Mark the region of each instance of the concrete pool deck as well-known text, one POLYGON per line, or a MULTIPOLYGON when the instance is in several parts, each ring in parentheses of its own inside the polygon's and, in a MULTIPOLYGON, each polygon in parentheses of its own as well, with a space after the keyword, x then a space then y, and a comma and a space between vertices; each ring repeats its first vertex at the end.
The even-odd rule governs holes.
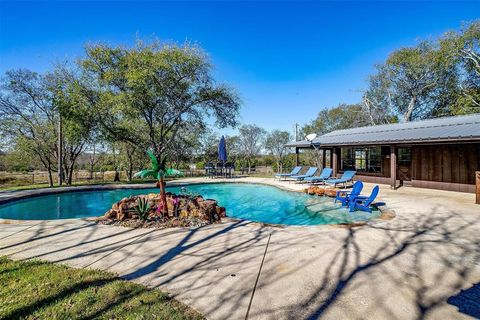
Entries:
MULTIPOLYGON (((474 204, 474 194, 412 188, 401 188, 394 191, 382 184, 379 198, 397 213, 394 220, 375 220, 362 227, 349 228, 337 226, 273 227, 245 221, 226 220, 222 223, 194 229, 180 228, 162 230, 148 229, 132 229, 101 225, 82 219, 43 221, 4 221, 0 226, 0 255, 6 255, 13 259, 37 258, 79 267, 98 268, 115 272, 125 278, 170 292, 176 298, 198 310, 210 319, 245 319, 263 257, 264 261, 249 312, 249 319, 431 319, 460 319, 480 316, 480 206, 474 204)), ((225 179, 229 182, 253 182, 270 184, 292 190, 301 190, 306 186, 258 178, 225 179)), ((174 182, 179 183, 212 181, 200 177, 174 182)), ((0 198, 17 197, 20 193, 0 194, 0 198)), ((366 183, 365 192, 369 192, 373 185, 366 183)))

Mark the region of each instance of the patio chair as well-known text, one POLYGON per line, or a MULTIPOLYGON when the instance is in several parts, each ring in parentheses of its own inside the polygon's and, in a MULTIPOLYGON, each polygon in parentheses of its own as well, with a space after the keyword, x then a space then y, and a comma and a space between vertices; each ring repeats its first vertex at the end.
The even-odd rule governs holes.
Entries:
POLYGON ((214 164, 212 163, 207 163, 205 166, 205 176, 212 178, 216 176, 216 169, 214 164))
POLYGON ((339 200, 342 204, 342 206, 347 206, 350 200, 354 198, 359 196, 363 188, 363 183, 360 181, 356 181, 353 185, 351 192, 344 190, 337 191, 335 199, 335 203, 339 200))
POLYGON ((326 180, 330 178, 333 172, 333 169, 329 168, 323 168, 323 169, 319 176, 314 176, 305 178, 304 181, 312 183, 324 182, 326 180))
POLYGON ((351 199, 350 198, 349 205, 349 211, 352 212, 356 210, 366 211, 367 212, 371 213, 372 211, 370 207, 370 206, 376 198, 379 192, 379 187, 377 184, 373 189, 369 197, 363 196, 358 196, 351 199))
POLYGON ((302 168, 301 166, 296 166, 295 169, 294 167, 290 173, 278 173, 273 176, 280 179, 282 178, 282 177, 286 179, 288 177, 290 177, 294 175, 298 175, 302 168))
POLYGON ((333 184, 333 185, 335 188, 337 184, 341 184, 341 183, 345 186, 347 182, 352 181, 353 181, 353 179, 354 175, 355 177, 356 171, 345 171, 342 176, 341 178, 335 179, 331 179, 324 181, 328 184, 333 184))
POLYGON ((290 176, 290 178, 296 181, 301 181, 308 177, 311 177, 317 172, 318 168, 316 167, 310 167, 305 174, 301 175, 296 175, 290 176))

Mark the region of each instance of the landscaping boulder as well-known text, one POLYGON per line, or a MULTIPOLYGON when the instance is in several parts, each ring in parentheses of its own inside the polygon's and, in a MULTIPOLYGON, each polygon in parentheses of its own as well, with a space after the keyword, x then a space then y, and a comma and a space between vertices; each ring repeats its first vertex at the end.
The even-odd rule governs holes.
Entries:
POLYGON ((325 194, 325 189, 324 187, 316 186, 312 186, 306 189, 305 188, 305 193, 309 194, 310 195, 316 195, 320 196, 325 194))
POLYGON ((337 188, 328 188, 326 189, 325 190, 325 195, 331 197, 335 197, 337 192, 337 191, 341 190, 337 188))
POLYGON ((168 213, 167 216, 163 216, 159 209, 161 201, 160 195, 151 193, 147 195, 142 195, 127 197, 113 204, 110 210, 105 213, 102 219, 115 221, 136 220, 140 220, 140 217, 136 209, 140 198, 147 199, 149 207, 146 220, 151 221, 161 219, 172 220, 169 226, 184 225, 181 221, 176 221, 179 219, 199 219, 208 223, 213 223, 221 221, 221 218, 226 216, 226 212, 225 208, 218 206, 217 200, 211 199, 205 199, 200 196, 193 197, 185 195, 178 195, 171 193, 166 193, 167 208, 168 213))

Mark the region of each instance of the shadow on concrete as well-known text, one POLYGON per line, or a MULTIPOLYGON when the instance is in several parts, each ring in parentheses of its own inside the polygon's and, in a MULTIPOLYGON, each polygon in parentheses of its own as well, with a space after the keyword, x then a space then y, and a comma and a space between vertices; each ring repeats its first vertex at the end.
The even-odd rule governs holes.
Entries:
MULTIPOLYGON (((305 298, 300 306, 291 306, 285 309, 290 309, 287 318, 320 319, 345 295, 361 287, 360 274, 371 278, 372 283, 376 281, 375 272, 381 272, 383 277, 393 284, 398 292, 407 291, 415 298, 416 319, 423 319, 436 309, 448 302, 457 303, 460 310, 471 310, 471 298, 448 298, 467 284, 470 276, 480 261, 480 250, 478 238, 475 238, 477 224, 464 220, 457 213, 439 214, 433 212, 419 220, 413 217, 400 223, 373 223, 363 227, 349 228, 342 242, 323 272, 317 275, 321 278, 320 284, 305 298), (374 233, 378 239, 383 239, 381 243, 366 243, 362 236, 366 233, 374 233), (401 256, 401 266, 391 268, 401 256), (305 314, 299 315, 300 310, 309 310, 305 314), (430 261, 434 261, 434 268, 431 267, 430 261)), ((371 296, 376 298, 375 307, 385 309, 383 314, 389 314, 391 319, 396 319, 395 313, 385 301, 387 297, 376 297, 375 292, 371 292, 371 296)), ((467 292, 462 292, 462 296, 479 296, 478 284, 467 292)), ((278 277, 263 280, 267 283, 274 281, 282 281, 278 277)), ((355 310, 350 310, 351 314, 361 315, 355 310)))

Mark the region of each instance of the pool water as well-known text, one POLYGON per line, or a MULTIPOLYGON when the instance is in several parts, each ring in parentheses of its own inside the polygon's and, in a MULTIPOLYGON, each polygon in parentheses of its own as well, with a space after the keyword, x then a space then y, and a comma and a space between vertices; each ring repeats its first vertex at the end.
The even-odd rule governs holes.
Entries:
MULTIPOLYGON (((378 210, 372 213, 360 212, 349 213, 347 209, 343 208, 331 198, 326 197, 310 196, 302 193, 285 191, 275 187, 257 184, 229 183, 194 184, 186 187, 189 192, 201 195, 205 198, 216 199, 220 205, 226 208, 227 216, 247 220, 274 224, 303 225, 337 224, 368 220, 379 215, 378 210)), ((158 193, 158 189, 123 189, 65 193, 36 197, 17 201, 6 204, 0 206, 0 218, 26 220, 38 220, 95 217, 103 215, 114 203, 127 196, 152 193, 158 193)), ((168 187, 168 192, 181 193, 181 187, 168 187)))

